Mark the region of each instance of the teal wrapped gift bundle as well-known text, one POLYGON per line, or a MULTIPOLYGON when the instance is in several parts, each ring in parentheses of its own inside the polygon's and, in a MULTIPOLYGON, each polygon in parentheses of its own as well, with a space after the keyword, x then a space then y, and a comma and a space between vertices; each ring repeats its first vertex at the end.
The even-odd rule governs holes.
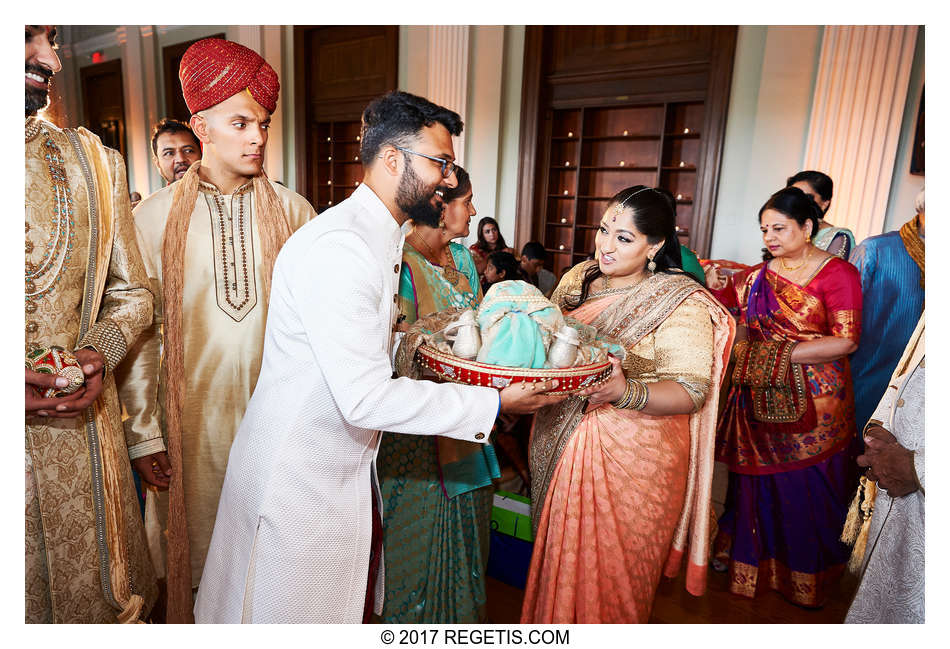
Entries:
POLYGON ((553 335, 565 324, 562 314, 537 288, 526 282, 518 280, 500 282, 492 286, 486 294, 478 309, 477 320, 481 335, 482 345, 477 357, 478 362, 505 367, 520 368, 543 368, 553 335))

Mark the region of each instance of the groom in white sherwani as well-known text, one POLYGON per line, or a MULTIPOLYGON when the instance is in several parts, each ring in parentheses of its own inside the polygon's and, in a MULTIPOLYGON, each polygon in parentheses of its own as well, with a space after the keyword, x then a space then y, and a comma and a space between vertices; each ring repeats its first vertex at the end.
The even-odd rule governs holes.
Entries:
POLYGON ((543 383, 495 389, 392 378, 391 355, 397 311, 395 303, 404 239, 399 227, 413 211, 439 201, 434 191, 441 185, 455 187, 453 136, 462 132, 460 115, 407 92, 392 92, 373 101, 364 111, 360 152, 365 178, 351 196, 297 231, 285 244, 275 263, 260 376, 232 446, 213 534, 194 610, 197 623, 359 623, 382 608, 383 579, 375 459, 382 430, 413 434, 441 435, 485 444, 498 413, 529 413, 564 397, 541 394, 555 386, 543 383))

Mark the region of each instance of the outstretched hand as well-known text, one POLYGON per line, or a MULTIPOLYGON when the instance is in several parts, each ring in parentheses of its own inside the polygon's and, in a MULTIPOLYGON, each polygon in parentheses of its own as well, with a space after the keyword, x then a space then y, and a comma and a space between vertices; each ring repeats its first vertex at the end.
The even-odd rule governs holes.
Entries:
POLYGON ((531 414, 544 407, 558 403, 566 399, 568 395, 562 393, 548 394, 544 393, 556 388, 560 383, 555 379, 533 383, 520 382, 511 384, 500 391, 501 405, 501 414, 531 414))
POLYGON ((722 290, 728 284, 728 278, 721 270, 719 265, 714 263, 710 263, 704 266, 704 270, 707 288, 715 290, 722 290))
POLYGON ((627 388, 626 379, 622 368, 621 361, 616 357, 610 354, 609 358, 612 368, 611 374, 608 380, 600 385, 585 389, 584 391, 580 392, 580 397, 587 397, 591 405, 599 405, 619 400, 624 394, 627 388))

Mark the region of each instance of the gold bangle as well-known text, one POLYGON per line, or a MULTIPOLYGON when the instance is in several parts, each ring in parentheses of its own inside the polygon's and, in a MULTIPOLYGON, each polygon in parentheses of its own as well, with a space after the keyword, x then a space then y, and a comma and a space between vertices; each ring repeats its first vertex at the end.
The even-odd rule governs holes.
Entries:
POLYGON ((622 409, 628 408, 633 396, 632 379, 627 379, 625 390, 620 398, 612 403, 615 408, 622 409))
POLYGON ((640 380, 635 380, 639 390, 639 393, 631 406, 633 410, 642 411, 647 404, 649 397, 649 392, 646 383, 640 380))

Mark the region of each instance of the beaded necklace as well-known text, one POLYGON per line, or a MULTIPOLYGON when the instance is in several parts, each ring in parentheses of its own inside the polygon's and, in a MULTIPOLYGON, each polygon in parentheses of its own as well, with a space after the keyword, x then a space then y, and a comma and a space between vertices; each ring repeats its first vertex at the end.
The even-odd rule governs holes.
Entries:
MULTIPOLYGON (((63 158, 62 152, 53 140, 47 129, 37 120, 31 118, 26 125, 26 143, 41 134, 44 139, 42 145, 51 185, 51 191, 55 198, 55 204, 51 221, 51 230, 42 259, 36 265, 27 257, 34 251, 34 243, 27 236, 25 244, 25 308, 28 314, 37 311, 36 300, 48 295, 61 280, 72 254, 75 236, 74 205, 63 158), (51 272, 51 277, 42 287, 38 286, 39 280, 51 272)), ((25 231, 29 235, 31 227, 27 221, 25 231)))
POLYGON ((224 201, 219 194, 215 194, 213 198, 217 211, 221 237, 221 244, 223 264, 223 276, 225 292, 225 299, 230 306, 237 311, 241 311, 250 299, 249 273, 247 259, 245 226, 244 217, 244 203, 245 193, 241 192, 238 196, 238 227, 241 252, 241 259, 244 290, 244 299, 237 305, 232 299, 230 291, 234 290, 234 299, 237 299, 238 293, 236 259, 233 266, 235 276, 232 282, 228 275, 227 249, 226 242, 230 240, 226 232, 226 220, 231 220, 230 216, 226 216, 221 201, 224 201))

